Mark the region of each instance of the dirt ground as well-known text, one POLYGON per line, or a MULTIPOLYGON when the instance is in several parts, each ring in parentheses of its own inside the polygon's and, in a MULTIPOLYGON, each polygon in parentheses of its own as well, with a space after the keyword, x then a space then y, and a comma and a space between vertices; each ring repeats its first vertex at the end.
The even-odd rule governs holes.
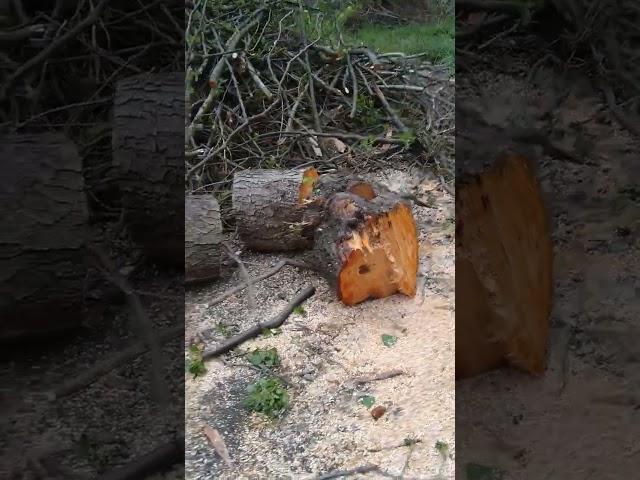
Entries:
POLYGON ((537 379, 507 369, 456 382, 457 479, 466 478, 465 467, 470 462, 500 469, 504 479, 608 479, 635 478, 640 460, 640 386, 639 363, 640 263, 640 167, 637 156, 639 143, 620 127, 604 104, 601 93, 593 87, 587 75, 579 71, 565 72, 544 67, 527 81, 537 56, 511 49, 523 39, 506 39, 503 45, 511 46, 495 53, 503 70, 458 76, 458 98, 481 105, 490 98, 490 122, 504 126, 540 127, 551 122, 555 143, 575 154, 582 164, 551 158, 538 151, 539 175, 553 226, 555 287, 548 372, 537 379))
MULTIPOLYGON (((398 295, 349 307, 342 305, 324 279, 314 273, 287 267, 255 287, 257 310, 249 312, 246 292, 237 294, 220 304, 208 309, 207 301, 243 281, 235 266, 228 277, 216 283, 186 293, 186 339, 193 339, 199 331, 212 345, 224 339, 216 325, 222 323, 232 333, 241 332, 258 320, 270 318, 282 309, 291 298, 306 285, 314 285, 318 292, 304 304, 305 314, 293 314, 281 328, 281 334, 250 340, 222 359, 206 362, 207 372, 203 377, 186 379, 186 479, 306 479, 335 470, 375 464, 385 473, 407 479, 453 479, 455 453, 454 434, 454 247, 453 198, 441 189, 438 178, 427 178, 419 185, 414 185, 419 175, 410 172, 388 171, 376 177, 391 188, 401 192, 414 188, 435 207, 412 207, 419 231, 420 251, 419 289, 415 299, 398 295), (260 376, 241 355, 257 347, 277 347, 283 363, 276 372, 289 384, 290 408, 281 418, 272 421, 246 410, 242 404, 247 386, 260 376), (233 467, 225 467, 202 433, 205 424, 218 430, 225 439, 233 467), (350 382, 353 378, 396 369, 403 370, 400 376, 356 386, 350 382), (375 405, 384 405, 387 411, 377 422, 358 400, 364 394, 375 397, 375 405), (396 335, 397 343, 390 348, 382 344, 382 334, 396 335), (421 441, 410 447, 401 445, 409 438, 421 441), (436 441, 445 446, 446 451, 435 449, 436 441)), ((240 252, 251 277, 272 268, 283 256, 240 252)), ((371 473, 351 478, 384 478, 379 474, 371 473)))

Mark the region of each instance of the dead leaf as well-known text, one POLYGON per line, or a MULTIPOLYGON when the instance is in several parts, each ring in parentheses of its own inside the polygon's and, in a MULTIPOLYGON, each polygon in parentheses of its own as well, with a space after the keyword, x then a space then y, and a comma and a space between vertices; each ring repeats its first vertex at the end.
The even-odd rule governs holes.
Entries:
POLYGON ((209 441, 216 452, 222 459, 228 467, 232 466, 231 462, 226 445, 223 438, 217 430, 208 426, 204 426, 203 432, 209 441))

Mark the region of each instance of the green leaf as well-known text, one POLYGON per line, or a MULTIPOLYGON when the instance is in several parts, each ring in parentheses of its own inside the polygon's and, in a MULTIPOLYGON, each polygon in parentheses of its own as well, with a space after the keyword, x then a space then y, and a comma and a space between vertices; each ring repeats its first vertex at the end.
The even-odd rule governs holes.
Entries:
POLYGON ((253 351, 247 355, 249 362, 254 365, 259 367, 272 368, 277 367, 280 363, 280 359, 276 348, 274 347, 269 349, 261 349, 257 348, 253 351))
POLYGON ((504 480, 506 472, 500 469, 495 467, 491 467, 473 463, 466 464, 466 476, 467 480, 504 480))
POLYGON ((381 336, 382 342, 386 347, 391 347, 396 343, 397 339, 394 335, 384 334, 381 336))
POLYGON ((373 396, 365 395, 361 397, 360 398, 360 403, 366 407, 371 408, 375 402, 375 398, 373 396))
POLYGON ((306 315, 306 312, 303 306, 298 306, 293 309, 293 313, 295 314, 302 315, 306 315))
POLYGON ((279 379, 275 378, 263 378, 248 386, 247 391, 247 396, 244 403, 247 408, 253 411, 274 417, 280 412, 286 409, 289 404, 289 394, 284 388, 279 379))
POLYGON ((438 440, 435 444, 435 449, 445 458, 447 454, 449 449, 448 443, 438 440))

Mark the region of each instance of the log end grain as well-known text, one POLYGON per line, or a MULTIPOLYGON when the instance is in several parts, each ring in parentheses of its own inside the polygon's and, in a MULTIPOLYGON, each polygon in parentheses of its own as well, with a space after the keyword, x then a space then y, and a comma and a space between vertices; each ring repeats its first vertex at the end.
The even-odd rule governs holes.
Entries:
POLYGON ((546 368, 546 348, 552 299, 552 246, 546 213, 533 169, 527 159, 515 154, 504 156, 480 172, 463 178, 457 183, 456 210, 456 296, 459 300, 456 315, 456 377, 462 378, 507 364, 536 375, 543 373, 546 368))
MULTIPOLYGON (((354 305, 371 298, 377 299, 400 293, 411 297, 415 295, 418 264, 418 249, 415 223, 410 209, 403 203, 397 202, 387 209, 372 212, 366 215, 360 224, 349 235, 338 241, 336 248, 342 261, 337 277, 337 291, 339 299, 346 305, 354 305)), ((337 208, 344 208, 347 216, 351 215, 352 204, 346 197, 344 203, 333 204, 334 215, 337 208)))

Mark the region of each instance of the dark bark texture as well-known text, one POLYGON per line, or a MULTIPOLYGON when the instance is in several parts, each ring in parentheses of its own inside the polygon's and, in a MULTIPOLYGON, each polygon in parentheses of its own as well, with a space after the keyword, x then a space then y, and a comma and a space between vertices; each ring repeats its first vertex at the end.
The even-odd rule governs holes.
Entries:
POLYGON ((250 170, 238 173, 234 176, 233 187, 233 208, 240 238, 247 248, 257 251, 291 251, 311 248, 313 244, 313 231, 303 224, 303 205, 300 201, 300 188, 303 184, 303 173, 298 171, 268 170, 250 170))
POLYGON ((28 336, 41 335, 77 326, 81 323, 83 286, 86 275, 86 249, 88 238, 87 222, 88 216, 81 161, 75 146, 62 135, 49 133, 4 136, 0 141, 0 158, 2 162, 2 173, 0 177, 0 203, 3 225, 0 229, 0 339, 7 340, 28 336))
POLYGON ((185 282, 192 283, 206 281, 217 278, 220 273, 220 266, 221 248, 223 239, 221 218, 219 204, 212 195, 190 195, 185 198, 185 282))
POLYGON ((120 168, 120 184, 125 221, 135 242, 141 246, 148 257, 160 264, 179 266, 183 265, 184 230, 184 76, 181 72, 139 75, 119 82, 115 96, 114 115, 113 148, 114 161, 120 168))

